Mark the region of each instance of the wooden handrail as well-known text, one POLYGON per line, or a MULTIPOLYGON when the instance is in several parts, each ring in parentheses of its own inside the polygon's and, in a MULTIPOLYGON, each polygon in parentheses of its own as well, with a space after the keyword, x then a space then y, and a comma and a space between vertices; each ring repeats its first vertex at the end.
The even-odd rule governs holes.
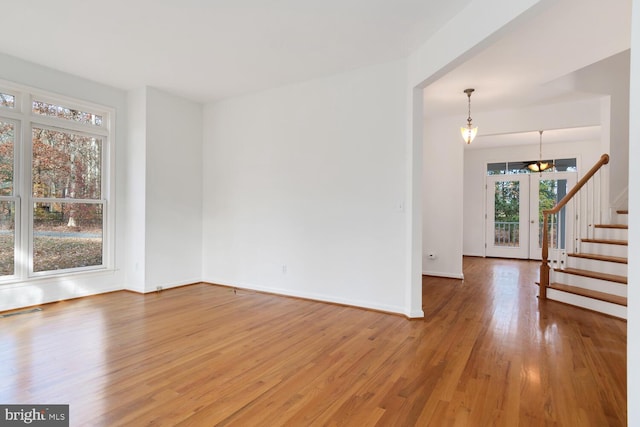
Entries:
POLYGON ((578 182, 552 209, 547 210, 543 210, 543 227, 542 250, 542 259, 540 269, 540 286, 539 299, 546 299, 546 292, 549 285, 549 272, 550 270, 548 256, 548 216, 558 213, 581 189, 600 169, 603 166, 609 163, 609 155, 605 153, 601 156, 599 160, 578 182))
POLYGON ((543 215, 551 214, 555 214, 559 212, 575 195, 591 178, 602 166, 608 164, 609 160, 609 154, 603 154, 599 160, 578 182, 552 209, 546 210, 543 211, 543 215))

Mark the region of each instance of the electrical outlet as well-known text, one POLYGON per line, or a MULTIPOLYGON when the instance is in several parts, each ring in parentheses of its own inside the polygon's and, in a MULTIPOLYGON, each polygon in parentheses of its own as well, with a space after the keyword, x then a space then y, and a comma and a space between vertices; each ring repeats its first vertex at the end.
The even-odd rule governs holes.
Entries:
POLYGON ((156 292, 158 293, 162 291, 163 289, 163 287, 161 286, 157 286, 156 288, 156 292))

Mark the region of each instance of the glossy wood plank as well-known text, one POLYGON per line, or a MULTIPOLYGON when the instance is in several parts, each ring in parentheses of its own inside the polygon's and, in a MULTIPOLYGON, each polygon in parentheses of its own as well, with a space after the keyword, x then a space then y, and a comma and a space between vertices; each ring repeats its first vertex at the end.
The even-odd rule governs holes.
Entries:
POLYGON ((626 322, 559 303, 535 299, 538 262, 469 258, 464 261, 465 281, 425 277, 423 288, 425 319, 411 321, 399 316, 333 305, 199 284, 148 295, 119 292, 42 306, 43 311, 0 319, 0 403, 70 403, 72 426, 159 426, 311 426, 417 426, 626 426, 626 322))

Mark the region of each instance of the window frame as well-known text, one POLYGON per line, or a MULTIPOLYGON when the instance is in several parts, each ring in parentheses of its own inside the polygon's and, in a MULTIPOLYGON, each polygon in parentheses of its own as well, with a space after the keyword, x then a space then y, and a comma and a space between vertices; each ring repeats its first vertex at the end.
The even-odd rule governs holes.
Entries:
POLYGON ((17 123, 15 134, 14 153, 14 191, 12 196, 0 196, 0 200, 15 200, 15 220, 14 275, 0 276, 0 285, 46 278, 110 271, 114 271, 115 227, 115 170, 114 159, 115 109, 110 107, 0 80, 0 92, 11 94, 16 100, 14 108, 0 107, 0 120, 4 119, 17 123), (33 145, 32 128, 41 128, 101 138, 101 166, 100 199, 76 199, 44 198, 34 197, 32 179, 33 145), (34 272, 34 207, 36 202, 53 202, 102 204, 102 264, 98 265, 34 272), (83 123, 72 120, 38 114, 32 111, 33 100, 41 101, 102 116, 101 125, 83 123))
POLYGON ((21 121, 17 119, 4 114, 4 111, 14 111, 14 109, 8 109, 0 108, 0 121, 5 122, 9 122, 14 125, 13 158, 13 186, 11 195, 0 195, 0 201, 6 201, 14 203, 15 208, 14 213, 14 272, 12 275, 0 276, 0 283, 6 280, 11 281, 16 280, 19 276, 18 267, 20 264, 20 246, 18 242, 21 242, 22 234, 22 223, 21 219, 22 205, 19 193, 17 171, 19 167, 20 141, 22 134, 22 130, 21 121))

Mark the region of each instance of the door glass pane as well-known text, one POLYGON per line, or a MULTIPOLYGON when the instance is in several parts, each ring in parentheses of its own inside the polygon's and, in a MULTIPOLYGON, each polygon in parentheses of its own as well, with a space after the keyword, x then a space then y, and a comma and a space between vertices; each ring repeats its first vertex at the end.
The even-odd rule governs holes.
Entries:
MULTIPOLYGON (((538 243, 540 248, 542 247, 543 231, 543 216, 542 211, 552 209, 569 191, 567 179, 561 179, 557 180, 539 180, 539 208, 538 212, 539 230, 538 243)), ((549 248, 560 249, 565 249, 566 225, 566 206, 558 214, 549 216, 548 220, 547 229, 549 240, 549 248)))
POLYGON ((577 170, 577 163, 575 158, 572 158, 568 159, 558 159, 555 161, 555 165, 556 171, 560 172, 561 171, 567 171, 576 172, 577 170))
POLYGON ((34 241, 33 272, 62 270, 66 269, 102 265, 103 242, 102 223, 103 219, 102 204, 46 202, 39 202, 34 204, 34 220, 33 243, 34 241))
POLYGON ((525 174, 529 173, 529 171, 526 166, 527 166, 528 162, 520 161, 516 162, 509 162, 508 165, 508 173, 511 174, 525 174))
POLYGON ((15 203, 12 201, 0 201, 0 276, 13 275, 14 273, 14 259, 15 251, 14 247, 15 237, 15 203))
POLYGON ((516 181, 500 181, 495 183, 495 185, 494 246, 520 247, 519 225, 520 219, 519 215, 520 207, 520 182, 516 181))
POLYGON ((500 163, 489 163, 487 166, 487 175, 494 175, 505 174, 506 172, 506 164, 507 163, 504 162, 500 163))

